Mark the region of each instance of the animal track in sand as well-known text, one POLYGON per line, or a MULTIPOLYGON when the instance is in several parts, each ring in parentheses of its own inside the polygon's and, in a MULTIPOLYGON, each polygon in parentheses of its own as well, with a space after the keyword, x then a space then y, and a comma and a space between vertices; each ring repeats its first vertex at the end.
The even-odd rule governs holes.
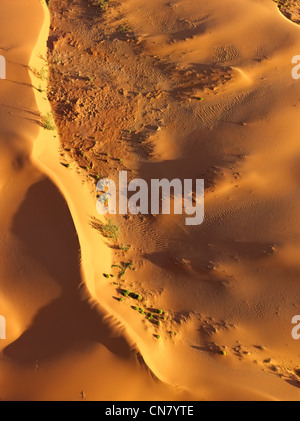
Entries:
POLYGON ((216 357, 221 356, 226 357, 228 353, 228 346, 224 344, 217 343, 218 335, 219 333, 233 329, 236 327, 233 323, 229 323, 224 320, 216 320, 215 318, 208 316, 196 315, 197 319, 198 329, 199 334, 200 332, 200 344, 195 345, 191 345, 191 347, 201 354, 203 357, 214 361, 216 357))
POLYGON ((295 367, 287 366, 287 364, 282 364, 279 359, 267 356, 268 351, 265 347, 261 346, 244 346, 239 343, 231 349, 232 354, 237 357, 241 361, 245 359, 249 362, 254 364, 263 371, 267 371, 273 374, 295 386, 300 388, 300 371, 299 367, 295 367))

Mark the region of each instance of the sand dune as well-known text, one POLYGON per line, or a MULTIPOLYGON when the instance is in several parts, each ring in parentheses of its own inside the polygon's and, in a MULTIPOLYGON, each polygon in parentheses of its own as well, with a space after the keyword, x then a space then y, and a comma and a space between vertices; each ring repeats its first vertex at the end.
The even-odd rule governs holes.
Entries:
POLYGON ((47 133, 41 126, 42 119, 39 112, 49 108, 42 96, 34 95, 37 80, 32 75, 34 66, 40 66, 40 54, 44 55, 49 25, 46 9, 33 0, 25 6, 18 1, 1 4, 1 39, 8 43, 1 45, 7 58, 9 78, 1 83, 1 97, 3 102, 1 108, 2 203, 1 212, 2 238, 1 251, 1 310, 7 319, 7 339, 1 342, 1 368, 0 391, 3 400, 86 399, 129 399, 133 396, 142 399, 144 387, 152 398, 176 396, 167 386, 158 384, 139 357, 133 342, 128 339, 117 321, 93 299, 87 285, 95 280, 95 267, 103 272, 109 264, 109 253, 97 236, 97 245, 87 241, 83 234, 78 237, 80 226, 75 228, 74 222, 94 212, 95 204, 89 208, 89 193, 83 190, 79 179, 66 177, 63 183, 59 178, 59 163, 51 159, 57 155, 56 135, 47 133), (65 196, 77 196, 74 201, 81 203, 72 216, 68 207, 75 207, 72 202, 68 204, 62 193, 67 186, 71 188, 65 196), (91 247, 100 259, 95 266, 91 262, 94 256, 88 256, 91 247), (27 25, 19 32, 25 15, 30 17, 30 33, 27 25), (122 376, 125 384, 133 372, 135 377, 126 388, 122 386, 122 376), (86 241, 86 246, 81 253, 81 245, 86 241), (86 272, 92 279, 86 281, 86 272), (92 268, 89 273, 84 266, 92 268))
POLYGON ((299 53, 299 26, 287 19, 271 0, 213 0, 209 2, 192 0, 144 2, 125 0, 101 9, 88 0, 73 2, 51 0, 50 9, 36 1, 2 1, 0 8, 0 53, 7 59, 7 80, 0 80, 1 218, 2 235, 0 260, 1 274, 0 312, 7 320, 7 340, 0 340, 0 397, 5 400, 72 399, 108 400, 129 399, 269 400, 298 400, 300 375, 298 344, 291 336, 291 319, 299 310, 299 250, 298 216, 300 208, 298 182, 299 82, 291 77, 291 58, 299 53), (205 220, 201 226, 187 227, 181 215, 117 216, 112 218, 122 234, 116 242, 102 236, 106 219, 97 214, 95 182, 99 176, 117 179, 119 170, 130 170, 132 178, 205 178, 205 220), (121 287, 142 294, 143 311, 154 313, 154 320, 149 320, 132 308, 137 302, 129 297, 120 302, 121 287), (110 266, 132 262, 135 270, 128 269, 122 279, 117 279, 118 269, 110 266), (53 109, 57 130, 47 130, 42 126, 54 124, 48 114, 53 109), (130 251, 122 251, 121 244, 130 244, 130 251), (23 24, 25 15, 31 25, 23 24), (49 63, 49 81, 47 77, 47 58, 49 63), (163 315, 154 312, 162 308, 163 315))

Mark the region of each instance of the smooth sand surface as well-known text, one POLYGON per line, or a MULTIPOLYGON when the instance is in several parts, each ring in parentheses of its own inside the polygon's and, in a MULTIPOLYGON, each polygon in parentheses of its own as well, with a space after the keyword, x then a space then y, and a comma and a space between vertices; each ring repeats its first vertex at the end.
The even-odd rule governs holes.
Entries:
POLYGON ((0 398, 5 400, 28 399, 110 399, 299 400, 300 361, 299 342, 292 339, 291 317, 300 313, 299 290, 299 196, 298 143, 300 84, 291 77, 291 58, 299 53, 300 34, 298 25, 289 21, 271 0, 187 0, 144 2, 125 0, 101 12, 84 0, 74 2, 52 0, 48 59, 50 64, 49 95, 58 130, 46 130, 40 125, 50 108, 46 95, 46 79, 37 75, 46 66, 46 43, 50 21, 49 11, 36 0, 4 0, 0 6, 0 53, 7 58, 7 81, 0 80, 1 238, 0 268, 1 272, 0 312, 7 319, 7 339, 0 341, 0 398), (105 220, 96 211, 95 173, 116 178, 119 169, 133 169, 140 178, 205 178, 205 222, 198 227, 187 227, 179 215, 113 217, 121 232, 120 242, 109 241, 98 232, 105 220), (165 320, 159 316, 150 321, 131 308, 137 303, 131 297, 120 302, 120 287, 141 293, 143 310, 162 309, 165 320), (119 273, 110 265, 123 262, 132 261, 136 271, 127 270, 122 280, 104 278, 102 273, 119 273), (126 254, 118 249, 121 243, 132 245, 126 254), (120 31, 120 25, 127 25, 130 30, 120 31))

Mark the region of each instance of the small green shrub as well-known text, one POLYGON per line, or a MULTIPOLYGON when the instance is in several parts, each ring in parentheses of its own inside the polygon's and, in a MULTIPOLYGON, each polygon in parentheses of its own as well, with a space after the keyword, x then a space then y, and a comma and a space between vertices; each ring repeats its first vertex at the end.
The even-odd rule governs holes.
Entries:
POLYGON ((134 293, 131 294, 132 298, 136 299, 140 301, 142 301, 142 297, 143 298, 140 294, 134 293))
POLYGON ((51 113, 48 113, 44 116, 42 116, 42 125, 44 129, 49 130, 55 130, 55 126, 52 115, 51 113))
POLYGON ((114 224, 113 223, 111 219, 110 219, 106 225, 105 223, 102 227, 102 231, 105 236, 112 239, 117 240, 119 236, 119 228, 114 224))
POLYGON ((123 288, 122 293, 122 294, 124 297, 128 297, 130 293, 130 290, 124 290, 123 288))
POLYGON ((112 269, 114 267, 121 269, 121 270, 118 275, 119 278, 121 278, 125 273, 128 268, 130 268, 132 270, 135 268, 132 268, 133 263, 131 262, 121 262, 121 265, 123 266, 117 265, 112 265, 112 269))
POLYGON ((132 247, 129 245, 128 246, 125 242, 125 244, 121 244, 120 247, 120 249, 124 252, 130 251, 128 250, 132 247))
POLYGON ((31 68, 32 73, 38 78, 42 80, 46 80, 47 78, 47 69, 43 67, 39 70, 35 68, 31 68))

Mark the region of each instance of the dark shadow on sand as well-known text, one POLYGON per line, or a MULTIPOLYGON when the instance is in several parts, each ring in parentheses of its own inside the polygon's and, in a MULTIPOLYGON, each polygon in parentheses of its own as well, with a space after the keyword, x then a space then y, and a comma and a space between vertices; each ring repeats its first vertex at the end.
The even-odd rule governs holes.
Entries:
MULTIPOLYGON (((61 289, 61 296, 49 303, 38 312, 29 328, 14 342, 5 348, 3 352, 6 356, 18 362, 29 364, 39 361, 50 360, 61 356, 66 353, 81 351, 100 343, 112 352, 120 357, 128 357, 131 353, 130 346, 122 336, 113 336, 113 331, 108 322, 104 321, 105 313, 100 310, 99 306, 90 299, 80 273, 80 247, 74 224, 65 200, 56 187, 50 180, 44 179, 31 187, 13 222, 12 232, 22 241, 27 253, 44 267, 46 272, 57 282, 61 289)), ((33 287, 38 288, 38 284, 33 287)))

